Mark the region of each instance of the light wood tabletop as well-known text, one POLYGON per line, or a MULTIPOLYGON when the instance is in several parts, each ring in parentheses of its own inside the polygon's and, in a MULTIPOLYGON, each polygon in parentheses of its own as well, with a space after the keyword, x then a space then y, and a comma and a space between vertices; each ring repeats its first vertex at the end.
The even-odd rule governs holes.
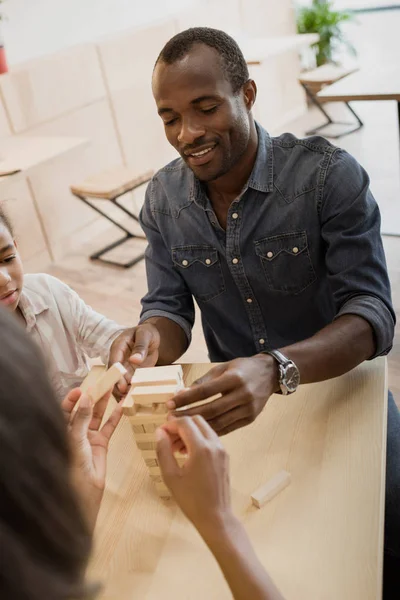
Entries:
POLYGON ((87 139, 72 137, 39 137, 23 135, 0 137, 0 181, 10 176, 14 173, 25 172, 34 167, 75 149, 88 143, 87 139))
MULTIPOLYGON (((386 359, 380 358, 361 365, 346 375, 323 383, 301 386, 297 393, 288 397, 273 395, 255 423, 222 438, 231 458, 232 499, 235 512, 244 524, 259 556, 287 600, 376 600, 381 598, 387 405, 387 376, 386 359), (252 505, 249 495, 283 468, 291 473, 292 483, 260 510, 252 505)), ((89 573, 90 578, 104 582, 102 600, 177 600, 222 600, 231 596, 216 563, 198 534, 172 500, 162 500, 157 496, 135 443, 128 419, 123 418, 112 440, 109 452, 107 486, 96 529, 96 545, 89 573)), ((186 385, 211 368, 210 364, 184 365, 186 385)), ((85 383, 86 387, 98 377, 101 367, 94 367, 85 383)))
POLYGON ((378 68, 362 69, 325 88, 317 96, 327 101, 346 101, 393 100, 400 101, 400 67, 382 67, 378 68))

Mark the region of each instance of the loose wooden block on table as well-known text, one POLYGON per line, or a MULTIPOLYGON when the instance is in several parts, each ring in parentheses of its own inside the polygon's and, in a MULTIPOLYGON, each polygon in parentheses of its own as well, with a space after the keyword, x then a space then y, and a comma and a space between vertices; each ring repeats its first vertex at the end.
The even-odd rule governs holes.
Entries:
MULTIPOLYGON (((304 386, 286 402, 279 396, 272 396, 255 423, 221 438, 230 456, 233 509, 245 526, 260 559, 287 600, 308 600, 312 598, 327 600, 378 600, 381 596, 382 574, 387 406, 386 359, 380 358, 365 363, 343 376, 330 381, 304 386), (250 494, 283 467, 292 474, 292 484, 261 510, 255 510, 250 501, 250 494)), ((193 527, 172 502, 159 502, 143 459, 156 457, 155 450, 139 451, 135 445, 129 421, 123 418, 110 446, 106 489, 95 532, 96 544, 89 576, 104 581, 104 588, 99 600, 131 600, 137 597, 143 600, 171 600, 182 595, 182 589, 190 590, 190 600, 228 600, 231 596, 215 561, 193 527)), ((185 385, 205 374, 214 364, 184 365, 185 385)))
POLYGON ((288 486, 291 480, 290 474, 286 471, 281 471, 271 479, 263 486, 259 488, 251 494, 251 499, 253 504, 258 508, 260 508, 269 501, 273 499, 278 493, 288 486))

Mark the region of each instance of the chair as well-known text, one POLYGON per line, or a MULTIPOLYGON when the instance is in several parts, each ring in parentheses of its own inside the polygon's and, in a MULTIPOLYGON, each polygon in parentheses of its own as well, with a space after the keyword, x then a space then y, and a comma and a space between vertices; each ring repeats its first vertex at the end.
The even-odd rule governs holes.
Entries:
POLYGON ((128 240, 134 238, 146 240, 145 236, 133 234, 126 228, 104 212, 96 205, 95 200, 107 200, 116 206, 137 223, 139 218, 117 200, 122 196, 136 189, 149 181, 153 175, 153 171, 149 171, 139 175, 133 173, 129 168, 123 167, 119 167, 112 170, 102 172, 90 177, 80 184, 71 186, 70 189, 74 195, 125 233, 123 237, 109 245, 96 252, 90 256, 90 260, 98 260, 111 265, 128 268, 136 264, 144 258, 144 252, 127 262, 123 263, 104 258, 103 255, 122 244, 128 240), (94 200, 89 202, 88 198, 94 200))
POLYGON ((321 101, 317 96, 318 92, 324 87, 332 84, 358 70, 358 67, 348 68, 327 64, 306 72, 299 77, 299 82, 302 86, 311 102, 315 105, 326 118, 327 122, 306 132, 306 135, 312 135, 319 132, 329 125, 350 125, 350 128, 338 134, 324 134, 328 137, 335 139, 342 137, 360 129, 363 125, 363 123, 357 114, 353 109, 348 102, 345 102, 346 106, 356 119, 357 123, 355 126, 351 123, 333 120, 323 107, 321 101))

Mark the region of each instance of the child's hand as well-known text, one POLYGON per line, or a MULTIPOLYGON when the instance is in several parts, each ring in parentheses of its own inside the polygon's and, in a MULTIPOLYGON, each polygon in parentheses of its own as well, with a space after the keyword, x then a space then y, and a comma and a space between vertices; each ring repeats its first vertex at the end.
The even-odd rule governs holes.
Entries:
POLYGON ((209 530, 220 526, 224 521, 232 517, 230 498, 229 469, 229 458, 217 435, 201 416, 172 419, 157 429, 157 455, 163 478, 182 510, 199 531, 201 535, 205 535, 209 530), (185 464, 180 468, 174 457, 178 439, 188 455, 185 464))
POLYGON ((156 327, 148 322, 133 328, 126 329, 116 338, 111 346, 109 360, 109 367, 116 362, 120 362, 127 370, 125 377, 125 381, 123 380, 116 385, 113 392, 114 397, 118 400, 122 398, 127 392, 133 374, 137 367, 152 367, 156 365, 158 358, 158 354, 160 343, 160 336, 156 327))
POLYGON ((86 511, 90 524, 94 527, 105 486, 108 446, 110 440, 122 416, 122 406, 118 404, 109 418, 101 428, 101 425, 110 396, 110 391, 93 407, 90 397, 77 389, 73 389, 66 397, 62 403, 62 408, 65 415, 73 457, 72 474, 78 492, 83 498, 83 505, 86 511), (74 409, 79 400, 79 405, 74 413, 74 409))

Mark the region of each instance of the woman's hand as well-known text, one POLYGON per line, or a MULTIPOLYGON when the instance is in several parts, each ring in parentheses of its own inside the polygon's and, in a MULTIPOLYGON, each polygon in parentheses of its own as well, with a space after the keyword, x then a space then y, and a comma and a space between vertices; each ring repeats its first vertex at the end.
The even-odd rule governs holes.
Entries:
POLYGON ((90 397, 79 389, 73 389, 66 397, 62 403, 62 407, 67 423, 69 437, 73 456, 72 473, 73 481, 83 501, 84 508, 87 514, 90 524, 94 528, 104 491, 106 476, 108 444, 122 416, 122 406, 118 404, 102 428, 101 425, 111 392, 109 392, 93 407, 90 397), (78 409, 74 410, 78 403, 78 409))
POLYGON ((163 478, 182 510, 203 536, 210 530, 222 526, 226 519, 231 517, 230 489, 229 476, 229 458, 217 435, 201 416, 172 419, 157 429, 157 450, 158 460, 163 478), (184 465, 180 467, 174 457, 175 449, 180 446, 185 449, 188 456, 184 465))

